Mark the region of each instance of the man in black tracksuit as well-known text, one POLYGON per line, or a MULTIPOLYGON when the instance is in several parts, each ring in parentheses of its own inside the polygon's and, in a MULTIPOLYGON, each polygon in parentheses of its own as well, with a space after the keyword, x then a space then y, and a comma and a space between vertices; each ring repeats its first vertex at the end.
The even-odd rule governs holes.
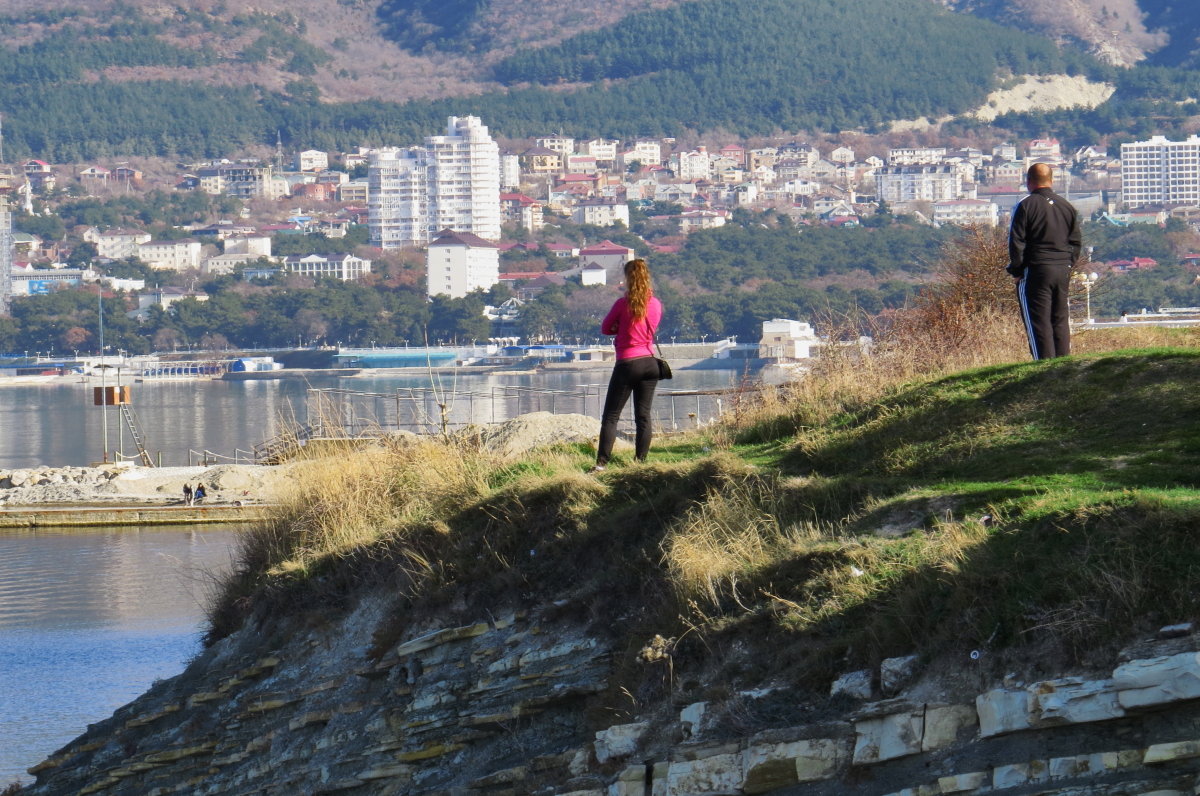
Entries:
POLYGON ((1070 351, 1070 335, 1068 305, 1069 278, 1082 250, 1082 239, 1077 211, 1067 201, 1051 190, 1053 173, 1049 165, 1037 162, 1028 169, 1026 185, 1031 193, 1014 208, 1009 238, 1010 263, 1005 270, 1017 280, 1017 290, 1032 355, 1035 360, 1068 355, 1070 351))

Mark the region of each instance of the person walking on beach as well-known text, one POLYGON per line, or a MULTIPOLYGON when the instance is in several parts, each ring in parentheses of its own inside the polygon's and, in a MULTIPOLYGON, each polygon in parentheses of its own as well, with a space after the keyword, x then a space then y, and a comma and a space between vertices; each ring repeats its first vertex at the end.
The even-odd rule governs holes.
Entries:
POLYGON ((193 502, 193 490, 189 483, 185 483, 183 488, 184 504, 190 506, 193 502))
POLYGON ((602 413, 596 463, 589 472, 604 471, 611 455, 620 416, 631 394, 634 398, 635 440, 635 459, 643 462, 648 454, 652 437, 651 410, 654 394, 659 378, 658 364, 652 348, 663 310, 661 303, 652 293, 649 268, 643 258, 627 261, 624 267, 626 295, 616 300, 601 324, 602 334, 615 336, 616 361, 610 380, 602 413))
POLYGON ((1032 356, 1037 360, 1069 355, 1070 351, 1068 299, 1070 275, 1081 254, 1082 242, 1078 213, 1072 205, 1051 189, 1053 174, 1050 165, 1035 162, 1028 170, 1026 183, 1030 194, 1014 208, 1009 237, 1009 263, 1005 270, 1017 280, 1017 292, 1032 356))

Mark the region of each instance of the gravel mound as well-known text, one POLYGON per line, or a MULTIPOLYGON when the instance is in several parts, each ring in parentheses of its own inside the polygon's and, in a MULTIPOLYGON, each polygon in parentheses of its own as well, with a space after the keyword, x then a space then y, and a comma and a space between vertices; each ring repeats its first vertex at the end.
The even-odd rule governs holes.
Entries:
POLYGON ((547 412, 533 412, 494 425, 465 427, 452 435, 457 439, 476 443, 485 449, 507 457, 517 456, 536 448, 563 443, 595 443, 599 434, 600 422, 598 418, 577 414, 554 414, 547 412))

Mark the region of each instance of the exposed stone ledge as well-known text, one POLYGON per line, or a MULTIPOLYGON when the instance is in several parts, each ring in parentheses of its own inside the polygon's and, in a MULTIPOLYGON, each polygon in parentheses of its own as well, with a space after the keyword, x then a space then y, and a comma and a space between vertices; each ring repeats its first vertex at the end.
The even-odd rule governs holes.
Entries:
MULTIPOLYGON (((864 703, 834 720, 775 727, 740 737, 730 736, 727 709, 720 703, 692 702, 670 717, 653 711, 607 726, 591 724, 587 700, 608 688, 615 651, 576 625, 516 614, 497 621, 415 628, 373 663, 365 657, 387 603, 364 603, 333 627, 296 629, 284 648, 266 654, 250 628, 206 651, 184 676, 165 682, 33 770, 38 779, 28 796, 82 793, 108 796, 342 793, 354 796, 429 794, 575 794, 579 796, 685 796, 773 793, 879 796, 885 783, 895 796, 992 793, 1124 794, 1194 790, 1200 772, 1200 656, 1171 639, 1171 654, 1128 659, 1103 678, 1068 677, 956 695, 957 701, 932 701, 903 690, 913 677, 912 659, 897 659, 859 681, 879 684, 881 693, 902 689, 895 698, 864 703)), ((745 702, 795 699, 784 687, 737 694, 745 702)))

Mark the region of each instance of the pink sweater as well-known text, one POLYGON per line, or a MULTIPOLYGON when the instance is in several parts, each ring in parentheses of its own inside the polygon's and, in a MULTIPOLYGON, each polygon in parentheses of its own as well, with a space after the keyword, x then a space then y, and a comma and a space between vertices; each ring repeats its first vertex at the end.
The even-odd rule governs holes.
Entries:
POLYGON ((604 335, 617 335, 614 343, 618 361, 638 357, 653 356, 653 332, 657 330, 662 316, 662 303, 652 295, 647 304, 646 317, 640 321, 634 321, 629 311, 627 298, 621 297, 616 301, 602 322, 601 330, 604 335))

